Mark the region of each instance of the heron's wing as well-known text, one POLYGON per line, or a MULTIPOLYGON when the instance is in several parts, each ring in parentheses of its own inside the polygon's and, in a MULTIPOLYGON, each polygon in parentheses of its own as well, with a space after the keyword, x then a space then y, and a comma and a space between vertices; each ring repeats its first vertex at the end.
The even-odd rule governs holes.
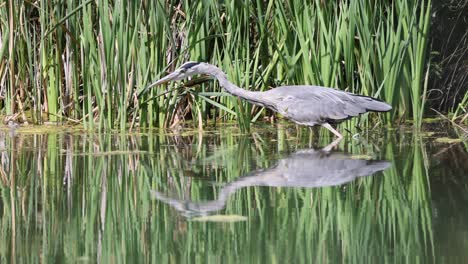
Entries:
POLYGON ((373 98, 356 95, 335 89, 316 86, 283 86, 270 90, 268 96, 272 97, 276 101, 277 111, 286 117, 299 123, 311 125, 343 120, 350 118, 369 111, 387 111, 391 109, 387 104, 373 98))

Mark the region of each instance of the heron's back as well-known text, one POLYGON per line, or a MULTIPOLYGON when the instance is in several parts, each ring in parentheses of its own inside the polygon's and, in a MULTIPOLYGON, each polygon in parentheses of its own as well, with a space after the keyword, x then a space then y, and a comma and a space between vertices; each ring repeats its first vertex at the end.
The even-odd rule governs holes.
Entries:
POLYGON ((380 112, 385 112, 392 109, 390 105, 378 99, 366 96, 358 95, 335 89, 317 86, 299 85, 301 86, 283 86, 264 92, 265 99, 270 100, 277 111, 286 117, 300 124, 311 125, 319 124, 342 121, 369 111, 380 112))

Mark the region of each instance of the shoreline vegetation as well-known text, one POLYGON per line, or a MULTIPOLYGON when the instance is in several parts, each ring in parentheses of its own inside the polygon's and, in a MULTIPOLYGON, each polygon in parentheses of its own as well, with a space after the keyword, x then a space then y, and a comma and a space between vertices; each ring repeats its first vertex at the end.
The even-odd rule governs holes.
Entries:
MULTIPOLYGON (((424 115, 431 113, 426 107, 429 77, 431 69, 429 39, 432 0, 358 1, 261 1, 224 3, 217 1, 70 1, 43 1, 33 2, 8 0, 0 4, 0 113, 13 121, 37 124, 60 122, 83 125, 87 129, 126 129, 135 127, 158 128, 174 127, 184 120, 193 120, 194 126, 202 127, 206 122, 221 122, 236 120, 241 130, 248 131, 251 123, 261 119, 270 119, 274 114, 226 95, 214 81, 186 88, 180 83, 157 88, 138 96, 147 85, 187 60, 206 61, 219 66, 228 74, 229 79, 244 89, 263 90, 282 85, 311 84, 337 88, 355 93, 377 97, 391 104, 394 110, 387 114, 369 116, 369 122, 388 125, 410 119, 415 127, 420 127, 424 115)), ((451 109, 454 116, 464 117, 468 98, 466 94, 459 107, 451 109)), ((359 122, 368 122, 368 118, 365 114, 359 122)))

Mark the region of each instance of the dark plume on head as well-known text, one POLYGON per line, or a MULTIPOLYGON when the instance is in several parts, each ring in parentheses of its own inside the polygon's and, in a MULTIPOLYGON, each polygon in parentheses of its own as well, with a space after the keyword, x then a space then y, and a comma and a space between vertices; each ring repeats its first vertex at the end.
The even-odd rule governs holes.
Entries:
POLYGON ((198 62, 189 61, 191 62, 187 62, 183 64, 180 68, 183 69, 187 70, 188 69, 196 65, 201 64, 198 62))

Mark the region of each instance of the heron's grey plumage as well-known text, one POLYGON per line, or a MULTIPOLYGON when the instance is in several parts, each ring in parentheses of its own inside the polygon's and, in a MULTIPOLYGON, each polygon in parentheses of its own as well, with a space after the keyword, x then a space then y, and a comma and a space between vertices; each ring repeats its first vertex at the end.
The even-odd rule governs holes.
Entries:
POLYGON ((334 123, 354 117, 369 111, 388 111, 392 108, 385 103, 377 100, 373 98, 356 95, 346 92, 334 89, 317 86, 310 86, 302 85, 300 86, 282 86, 265 92, 267 98, 273 98, 276 103, 276 109, 274 109, 284 116, 298 123, 311 126, 316 125, 320 125, 324 123, 334 123))
POLYGON ((207 74, 217 79, 222 87, 230 94, 237 96, 254 104, 268 108, 281 114, 285 117, 299 124, 310 126, 321 125, 328 129, 341 139, 342 135, 329 125, 335 123, 354 117, 369 111, 378 112, 384 112, 392 110, 391 106, 384 102, 375 98, 358 95, 336 89, 310 85, 281 86, 267 91, 258 92, 254 91, 248 91, 238 87, 229 81, 227 76, 222 70, 215 66, 207 63, 199 62, 188 62, 183 64, 180 68, 149 86, 148 88, 157 85, 173 80, 179 80, 197 74, 207 74))

